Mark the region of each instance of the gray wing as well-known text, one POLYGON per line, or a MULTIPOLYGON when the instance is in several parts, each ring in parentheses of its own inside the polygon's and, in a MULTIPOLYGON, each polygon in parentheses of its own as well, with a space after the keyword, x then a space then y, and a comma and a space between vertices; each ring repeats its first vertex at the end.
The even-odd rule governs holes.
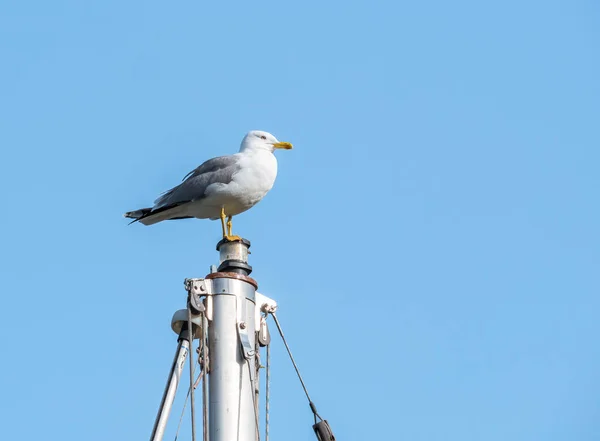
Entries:
POLYGON ((182 183, 162 194, 155 202, 153 210, 168 206, 177 205, 187 202, 198 200, 204 198, 207 187, 213 184, 218 183, 226 184, 231 182, 234 174, 240 170, 236 155, 231 155, 213 158, 208 160, 185 176, 182 183))

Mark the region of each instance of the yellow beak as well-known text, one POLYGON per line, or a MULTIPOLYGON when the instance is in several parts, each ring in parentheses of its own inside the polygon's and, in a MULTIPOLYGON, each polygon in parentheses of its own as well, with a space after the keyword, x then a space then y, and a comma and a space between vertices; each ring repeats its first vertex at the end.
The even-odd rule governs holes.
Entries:
POLYGON ((273 146, 276 149, 284 149, 288 150, 293 148, 293 146, 291 143, 287 142, 280 142, 273 144, 273 146))

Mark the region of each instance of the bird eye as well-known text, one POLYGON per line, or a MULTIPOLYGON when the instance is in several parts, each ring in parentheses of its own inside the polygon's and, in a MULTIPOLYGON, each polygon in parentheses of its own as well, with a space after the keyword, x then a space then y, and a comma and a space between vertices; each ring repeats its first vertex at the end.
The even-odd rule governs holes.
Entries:
POLYGON ((266 136, 264 135, 259 136, 262 138, 260 139, 266 140, 266 136))

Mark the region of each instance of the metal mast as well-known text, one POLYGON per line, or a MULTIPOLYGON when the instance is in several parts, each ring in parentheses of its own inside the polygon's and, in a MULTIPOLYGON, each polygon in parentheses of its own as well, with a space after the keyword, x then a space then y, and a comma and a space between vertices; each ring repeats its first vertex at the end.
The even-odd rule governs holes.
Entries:
POLYGON ((247 263, 249 242, 244 240, 234 242, 222 241, 216 246, 220 253, 220 265, 217 272, 211 274, 205 278, 212 281, 212 294, 209 298, 212 302, 212 308, 207 308, 210 322, 208 334, 209 338, 210 369, 209 380, 209 441, 255 441, 258 433, 257 421, 258 410, 255 406, 255 393, 258 374, 256 367, 256 294, 257 284, 249 275, 252 269, 247 263))
POLYGON ((220 255, 220 265, 203 279, 186 279, 185 284, 188 294, 188 310, 179 310, 174 314, 171 325, 174 332, 178 334, 178 344, 175 358, 172 364, 151 437, 151 441, 161 441, 163 436, 183 370, 183 366, 192 346, 189 340, 208 335, 200 344, 203 387, 205 393, 208 376, 208 395, 203 413, 208 415, 208 421, 204 421, 204 441, 257 441, 259 437, 258 410, 258 378, 259 340, 263 346, 268 343, 268 332, 264 323, 260 326, 262 309, 275 310, 276 302, 256 292, 257 282, 249 276, 252 270, 248 262, 250 242, 244 239, 233 241, 224 239, 216 245, 220 255), (187 332, 190 326, 194 332, 187 332))
MULTIPOLYGON (((151 441, 162 441, 186 358, 192 361, 194 339, 200 338, 199 357, 198 361, 203 370, 199 377, 203 382, 203 441, 258 441, 260 437, 258 408, 259 388, 259 351, 261 346, 269 346, 270 340, 266 319, 266 315, 272 315, 303 388, 314 416, 313 428, 319 441, 336 441, 327 421, 321 418, 309 396, 275 313, 277 306, 275 301, 257 292, 257 282, 249 276, 253 268, 248 263, 250 242, 244 239, 230 241, 224 238, 216 246, 220 254, 220 265, 204 278, 186 279, 185 286, 188 293, 188 309, 177 310, 172 319, 171 327, 178 336, 178 344, 151 437, 151 441)), ((192 440, 195 441, 193 374, 191 365, 190 374, 190 397, 192 401, 192 440)))

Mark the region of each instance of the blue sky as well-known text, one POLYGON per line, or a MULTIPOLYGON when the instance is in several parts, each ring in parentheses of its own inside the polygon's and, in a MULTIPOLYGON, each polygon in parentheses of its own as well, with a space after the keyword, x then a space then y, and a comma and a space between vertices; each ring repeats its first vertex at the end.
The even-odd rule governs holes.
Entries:
MULTIPOLYGON (((190 221, 128 226, 121 213, 146 205, 207 158, 236 151, 245 132, 259 128, 295 144, 294 151, 278 152, 279 175, 273 191, 254 209, 234 219, 234 231, 253 241, 251 261, 261 291, 279 301, 279 315, 312 397, 340 440, 391 439, 418 441, 597 440, 600 432, 600 323, 599 154, 600 86, 600 7, 593 1, 416 2, 368 1, 296 2, 22 1, 0 3, 0 183, 2 187, 0 270, 4 303, 0 310, 2 415, 5 439, 92 440, 148 438, 176 343, 169 326, 171 314, 185 304, 184 277, 203 277, 217 258, 218 222, 190 221)), ((312 440, 310 412, 279 340, 273 347, 272 439, 312 440)), ((166 439, 171 439, 180 407, 176 408, 166 439)), ((189 427, 184 425, 181 439, 189 439, 189 427)))

